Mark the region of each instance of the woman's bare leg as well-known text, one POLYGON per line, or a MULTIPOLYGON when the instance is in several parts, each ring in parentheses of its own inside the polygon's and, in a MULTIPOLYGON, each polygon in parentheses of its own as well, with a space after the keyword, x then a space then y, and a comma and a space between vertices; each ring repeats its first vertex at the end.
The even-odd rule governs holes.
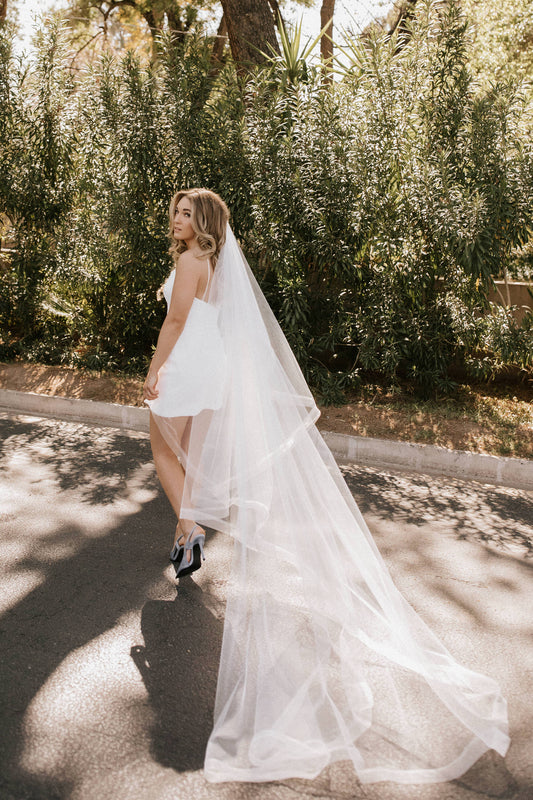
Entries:
MULTIPOLYGON (((195 525, 195 520, 180 519, 180 510, 183 503, 183 498, 185 478, 185 471, 177 457, 164 438, 156 422, 150 413, 150 435, 153 458, 157 473, 162 486, 178 518, 178 523, 176 527, 175 542, 182 536, 186 537, 195 525)), ((183 441, 185 429, 190 421, 189 417, 174 418, 172 427, 178 441, 183 441)), ((186 443, 188 446, 188 435, 186 443)))
MULTIPOLYGON (((167 443, 151 413, 150 416, 150 436, 153 459, 160 482, 178 518, 182 501, 185 472, 176 455, 167 443)), ((174 427, 178 441, 180 440, 188 418, 177 418, 174 427)))

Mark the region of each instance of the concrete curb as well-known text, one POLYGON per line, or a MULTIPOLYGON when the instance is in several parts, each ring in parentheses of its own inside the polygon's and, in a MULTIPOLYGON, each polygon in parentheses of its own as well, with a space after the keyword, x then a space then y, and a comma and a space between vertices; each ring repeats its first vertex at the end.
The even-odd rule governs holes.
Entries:
POLYGON ((105 402, 46 395, 4 389, 0 389, 0 410, 13 413, 24 414, 34 414, 40 416, 58 418, 69 421, 121 428, 145 432, 149 432, 149 408, 140 408, 105 402))
MULTIPOLYGON (((507 458, 448 449, 443 447, 355 436, 322 431, 322 436, 337 460, 380 468, 398 469, 480 482, 533 491, 533 460, 507 458)), ((77 399, 0 389, 0 411, 56 418, 71 421, 144 432, 149 430, 149 409, 89 400, 77 399)))
POLYGON ((337 460, 357 463, 379 468, 397 469, 479 482, 526 490, 533 491, 533 460, 509 458, 449 449, 438 446, 369 438, 327 432, 322 435, 337 460))

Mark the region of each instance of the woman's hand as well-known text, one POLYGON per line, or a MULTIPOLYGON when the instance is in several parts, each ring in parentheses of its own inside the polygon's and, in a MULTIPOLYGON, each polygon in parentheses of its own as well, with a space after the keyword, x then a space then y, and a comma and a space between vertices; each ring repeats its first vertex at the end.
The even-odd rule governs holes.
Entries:
POLYGON ((157 389, 158 375, 157 373, 153 373, 149 371, 144 383, 143 388, 143 400, 153 400, 157 398, 159 393, 157 389))

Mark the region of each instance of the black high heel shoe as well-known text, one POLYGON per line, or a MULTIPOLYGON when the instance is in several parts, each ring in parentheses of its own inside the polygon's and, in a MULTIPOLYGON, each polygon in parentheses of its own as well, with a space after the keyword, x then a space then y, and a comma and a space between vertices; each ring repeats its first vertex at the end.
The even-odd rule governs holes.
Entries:
POLYGON ((179 564, 174 563, 177 578, 183 577, 197 570, 201 567, 202 562, 205 558, 203 547, 205 540, 205 533, 198 534, 191 539, 192 535, 196 529, 201 527, 196 523, 187 536, 179 564), (185 555, 185 552, 192 553, 189 561, 185 555))

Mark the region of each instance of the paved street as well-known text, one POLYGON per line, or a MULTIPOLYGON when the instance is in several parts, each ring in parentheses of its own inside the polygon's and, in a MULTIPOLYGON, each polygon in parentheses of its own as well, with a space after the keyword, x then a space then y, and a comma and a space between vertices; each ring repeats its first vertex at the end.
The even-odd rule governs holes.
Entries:
POLYGON ((498 679, 509 702, 512 744, 506 759, 486 757, 459 782, 428 786, 399 786, 388 783, 360 786, 348 764, 336 764, 314 781, 291 780, 265 784, 207 784, 202 775, 203 754, 210 729, 223 624, 225 579, 231 558, 230 540, 219 533, 207 539, 205 566, 191 578, 183 579, 178 594, 167 558, 174 526, 173 515, 156 479, 147 435, 65 422, 3 415, 0 420, 2 478, 0 484, 1 589, 0 596, 0 800, 290 800, 301 797, 385 800, 470 800, 495 796, 518 800, 533 799, 533 557, 527 558, 533 538, 533 494, 478 484, 345 466, 343 472, 401 591, 461 662, 498 679))

